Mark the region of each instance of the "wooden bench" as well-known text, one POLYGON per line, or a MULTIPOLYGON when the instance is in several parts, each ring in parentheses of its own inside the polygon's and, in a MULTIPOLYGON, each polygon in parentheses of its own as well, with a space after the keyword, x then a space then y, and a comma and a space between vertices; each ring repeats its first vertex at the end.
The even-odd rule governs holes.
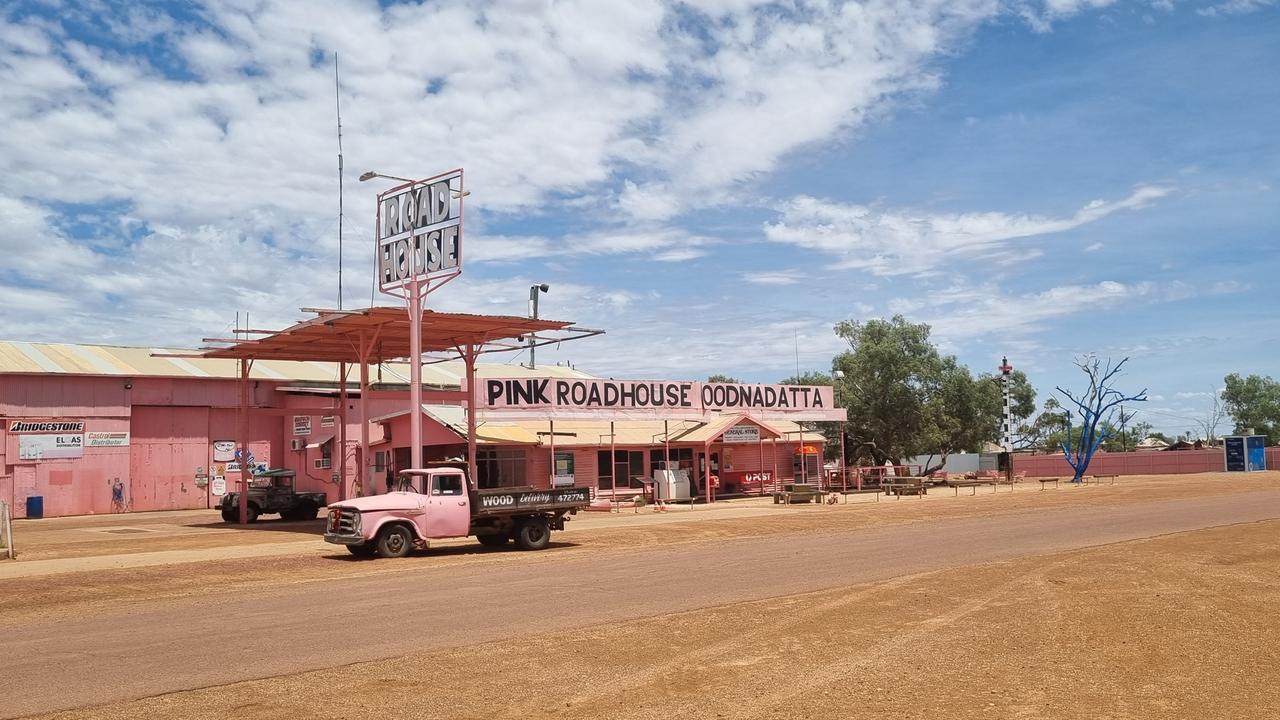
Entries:
POLYGON ((814 486, 799 484, 786 484, 783 490, 774 493, 774 504, 794 504, 815 502, 821 504, 826 494, 814 486))
POLYGON ((965 487, 971 488, 971 495, 976 495, 976 487, 992 484, 988 481, 984 480, 971 480, 959 479, 957 480, 949 480, 945 481, 946 485, 952 487, 955 492, 955 496, 958 496, 958 488, 965 487))
POLYGON ((1052 482, 1055 486, 1055 488, 1059 486, 1060 478, 1056 477, 1050 477, 1046 478, 1037 478, 1041 485, 1041 489, 1042 491, 1047 483, 1052 482))
POLYGON ((922 498, 927 492, 927 488, 923 482, 923 478, 900 478, 896 481, 891 483, 882 483, 881 487, 889 494, 896 495, 900 500, 903 495, 912 494, 922 498))
POLYGON ((1092 476, 1095 483, 1100 485, 1104 479, 1108 480, 1110 484, 1114 485, 1119 475, 1113 474, 1108 474, 1106 475, 1096 475, 1092 476))

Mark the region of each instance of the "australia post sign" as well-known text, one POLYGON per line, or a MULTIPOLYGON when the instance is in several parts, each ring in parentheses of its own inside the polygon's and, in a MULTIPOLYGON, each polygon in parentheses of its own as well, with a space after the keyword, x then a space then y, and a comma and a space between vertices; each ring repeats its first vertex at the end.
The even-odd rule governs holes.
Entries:
POLYGON ((843 420, 845 412, 834 407, 833 388, 829 386, 782 385, 695 382, 691 381, 628 381, 561 378, 491 378, 479 382, 477 406, 485 416, 491 418, 540 414, 550 417, 643 418, 704 418, 712 413, 739 413, 761 418, 776 417, 797 420, 843 420))
POLYGON ((399 186, 378 196, 376 228, 378 275, 380 288, 384 293, 396 290, 410 282, 457 274, 461 269, 463 171, 458 169, 430 178, 399 186))

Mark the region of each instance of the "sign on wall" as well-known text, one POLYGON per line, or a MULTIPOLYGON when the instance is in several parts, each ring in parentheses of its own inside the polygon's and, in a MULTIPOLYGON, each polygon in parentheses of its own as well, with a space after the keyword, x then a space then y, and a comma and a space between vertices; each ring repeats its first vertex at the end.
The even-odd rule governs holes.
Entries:
POLYGON ((330 415, 326 415, 321 417, 321 422, 320 424, 322 428, 331 428, 335 427, 336 421, 336 416, 330 415))
POLYGON ((404 184, 378 196, 376 231, 376 253, 379 285, 382 292, 391 292, 411 282, 460 273, 462 257, 462 220, 463 170, 458 169, 420 181, 404 184))
POLYGON ((235 458, 236 442, 228 440, 212 442, 212 461, 218 463, 232 462, 235 458))
POLYGON ((87 447, 125 447, 129 445, 129 433, 124 430, 119 432, 87 432, 85 438, 87 447))
POLYGON ((309 416, 293 416, 293 434, 296 436, 309 436, 312 431, 312 418, 309 416))
POLYGON ((726 430, 722 436, 723 443, 738 443, 757 442, 761 440, 760 427, 753 425, 737 425, 726 430))
POLYGON ((23 460, 35 460, 72 459, 82 457, 84 444, 84 420, 46 419, 14 419, 9 421, 8 432, 18 437, 19 458, 23 460))
POLYGON ((535 410, 549 416, 600 416, 703 417, 711 412, 769 414, 807 420, 843 420, 843 412, 834 407, 833 387, 827 386, 775 385, 678 381, 628 381, 552 378, 491 378, 478 384, 478 406, 492 417, 510 412, 535 410))

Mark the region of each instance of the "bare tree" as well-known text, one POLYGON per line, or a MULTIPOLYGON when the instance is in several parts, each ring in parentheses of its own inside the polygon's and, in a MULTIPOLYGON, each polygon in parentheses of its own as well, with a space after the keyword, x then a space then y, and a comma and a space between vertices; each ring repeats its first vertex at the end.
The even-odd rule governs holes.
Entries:
POLYGON ((1072 482, 1081 482, 1093 455, 1106 439, 1116 407, 1125 402, 1146 402, 1146 388, 1132 396, 1127 396, 1112 387, 1111 382, 1118 375, 1129 358, 1125 358, 1113 366, 1109 357, 1105 364, 1095 355, 1090 354, 1077 359, 1075 363, 1089 378, 1089 389, 1078 397, 1060 386, 1055 389, 1076 406, 1076 411, 1082 422, 1078 438, 1071 430, 1070 415, 1067 416, 1067 436, 1061 447, 1067 461, 1075 471, 1072 482))
POLYGON ((1215 390, 1212 394, 1212 405, 1203 419, 1195 419, 1200 427, 1207 442, 1213 442, 1217 440, 1216 430, 1225 418, 1226 412, 1222 399, 1221 393, 1215 390))

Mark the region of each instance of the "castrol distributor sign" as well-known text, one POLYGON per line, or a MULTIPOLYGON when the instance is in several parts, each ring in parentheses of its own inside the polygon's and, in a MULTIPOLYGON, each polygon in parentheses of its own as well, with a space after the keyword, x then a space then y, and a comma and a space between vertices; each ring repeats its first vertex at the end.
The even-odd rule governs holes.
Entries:
POLYGON ((585 417, 598 418, 704 418, 713 413, 742 413, 761 418, 776 417, 797 420, 843 420, 844 412, 834 406, 833 387, 824 386, 712 383, 689 381, 630 381, 553 378, 490 378, 478 383, 476 405, 487 418, 522 417, 537 413, 551 418, 585 417))
POLYGON ((392 292, 410 283, 456 274, 461 271, 462 253, 462 224, 463 170, 457 169, 431 178, 402 185, 378 196, 376 235, 379 286, 382 292, 392 292))

